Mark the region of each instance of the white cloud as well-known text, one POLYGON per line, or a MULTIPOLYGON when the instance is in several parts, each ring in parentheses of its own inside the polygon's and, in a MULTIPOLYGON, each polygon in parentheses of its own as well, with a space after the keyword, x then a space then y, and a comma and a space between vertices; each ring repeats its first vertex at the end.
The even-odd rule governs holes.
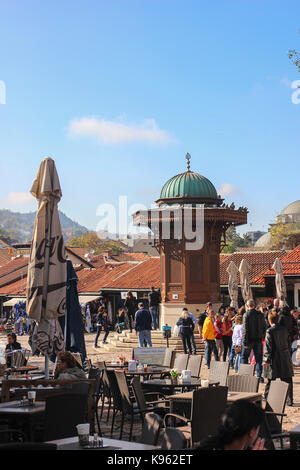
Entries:
POLYGON ((9 192, 7 196, 3 201, 3 203, 9 206, 18 206, 27 205, 33 202, 34 201, 34 197, 29 193, 23 192, 9 192))
POLYGON ((240 193, 241 191, 241 189, 229 183, 222 183, 218 191, 221 196, 224 197, 229 196, 233 194, 240 193))
POLYGON ((83 136, 95 138, 101 142, 106 143, 142 142, 159 143, 167 144, 176 141, 167 131, 159 129, 154 119, 145 120, 141 125, 133 124, 126 124, 122 122, 115 121, 111 121, 89 117, 84 117, 80 119, 73 119, 69 125, 69 134, 72 136, 83 136))

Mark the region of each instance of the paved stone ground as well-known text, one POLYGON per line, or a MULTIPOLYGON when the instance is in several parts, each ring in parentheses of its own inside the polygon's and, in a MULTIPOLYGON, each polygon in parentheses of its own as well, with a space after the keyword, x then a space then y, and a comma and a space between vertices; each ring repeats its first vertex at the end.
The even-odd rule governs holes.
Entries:
MULTIPOLYGON (((284 419, 283 424, 283 430, 287 431, 300 424, 300 367, 295 367, 293 380, 294 390, 294 406, 292 407, 287 406, 285 411, 287 415, 284 419)), ((87 355, 93 364, 101 360, 108 361, 117 356, 117 353, 108 352, 100 346, 99 348, 95 349, 94 346, 95 333, 85 334, 85 337, 87 355)), ((110 432, 111 416, 108 424, 106 424, 107 409, 105 409, 101 425, 103 434, 109 436, 110 432)), ((32 365, 38 365, 42 370, 44 366, 44 357, 31 356, 28 362, 32 365)), ((141 422, 139 418, 136 418, 133 432, 134 440, 138 441, 141 430, 141 422)), ((30 349, 28 343, 28 335, 18 336, 18 340, 24 348, 30 349)), ((203 379, 207 378, 208 372, 205 366, 202 366, 201 373, 201 378, 203 379)), ((123 439, 128 440, 129 425, 126 425, 123 439)), ((6 342, 6 335, 0 332, 0 341, 6 342)), ((119 433, 119 428, 114 431, 113 437, 118 439, 119 433)), ((259 385, 259 391, 263 392, 265 387, 264 383, 259 385)), ((121 419, 117 418, 117 428, 121 419)), ((230 370, 230 374, 234 374, 234 371, 230 370)), ((52 365, 50 362, 50 370, 52 369, 52 365)))

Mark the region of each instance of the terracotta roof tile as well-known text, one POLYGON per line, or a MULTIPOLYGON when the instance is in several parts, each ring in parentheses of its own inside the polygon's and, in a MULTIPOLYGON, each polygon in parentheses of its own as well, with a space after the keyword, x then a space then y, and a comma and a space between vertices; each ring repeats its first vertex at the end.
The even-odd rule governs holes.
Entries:
MULTIPOLYGON (((250 266, 250 283, 253 285, 263 285, 264 281, 261 276, 265 271, 271 267, 277 257, 281 258, 287 253, 284 251, 280 251, 246 252, 237 252, 230 254, 221 254, 220 271, 220 285, 228 285, 229 276, 226 270, 230 262, 233 261, 239 269, 242 259, 246 259, 250 266)), ((239 280, 239 273, 238 275, 238 282, 239 280)))
MULTIPOLYGON (((300 276, 300 245, 298 245, 295 249, 287 253, 282 257, 281 258, 280 257, 283 268, 283 274, 286 276, 300 276)), ((262 274, 263 278, 265 276, 275 276, 275 272, 271 269, 266 269, 262 274)))

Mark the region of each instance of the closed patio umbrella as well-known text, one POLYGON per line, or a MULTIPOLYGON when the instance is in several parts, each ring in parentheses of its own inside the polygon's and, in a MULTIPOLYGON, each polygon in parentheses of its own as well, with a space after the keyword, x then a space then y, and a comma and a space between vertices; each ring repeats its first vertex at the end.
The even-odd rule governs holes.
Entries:
POLYGON ((275 277, 276 295, 280 302, 279 303, 279 307, 281 308, 288 305, 286 299, 287 296, 285 278, 284 280, 283 271, 283 267, 281 262, 279 258, 276 258, 274 263, 272 267, 276 274, 275 277))
POLYGON ((240 277, 240 282, 243 300, 246 305, 247 301, 253 299, 252 290, 250 286, 249 275, 250 267, 248 263, 245 259, 242 259, 242 260, 239 267, 240 277))
POLYGON ((77 288, 78 278, 74 269, 71 261, 67 259, 67 278, 66 301, 66 314, 58 319, 64 334, 65 344, 65 350, 75 353, 80 353, 83 363, 86 358, 86 351, 84 333, 84 326, 81 308, 78 298, 78 293, 77 288))
POLYGON ((66 281, 67 275, 64 242, 62 234, 57 205, 62 195, 54 160, 46 157, 41 163, 30 192, 38 201, 38 208, 35 220, 30 257, 28 267, 26 309, 29 317, 36 322, 30 342, 33 354, 42 353, 45 357, 45 375, 48 376, 48 359, 54 349, 56 353, 64 350, 64 338, 58 321, 58 317, 65 314, 66 294, 66 281))
POLYGON ((238 283, 237 279, 238 269, 234 262, 232 260, 226 270, 229 275, 228 288, 229 293, 231 300, 230 306, 236 308, 234 309, 238 309, 238 283))

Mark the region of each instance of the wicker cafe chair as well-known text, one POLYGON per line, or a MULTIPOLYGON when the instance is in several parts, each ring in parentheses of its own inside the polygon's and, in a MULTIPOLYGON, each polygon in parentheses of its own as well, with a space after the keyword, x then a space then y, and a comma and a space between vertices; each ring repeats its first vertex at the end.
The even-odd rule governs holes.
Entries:
POLYGON ((119 439, 122 440, 123 431, 125 416, 130 416, 131 420, 130 419, 130 423, 129 442, 132 438, 133 425, 135 416, 140 415, 143 423, 144 418, 143 413, 137 406, 135 402, 132 399, 128 385, 125 372, 123 371, 114 371, 121 400, 121 414, 122 412, 121 422, 120 435, 119 439))
POLYGON ((226 386, 227 382, 227 379, 230 365, 229 362, 213 361, 211 361, 208 379, 210 383, 217 383, 222 386, 226 386))
POLYGON ((272 380, 270 386, 269 391, 266 399, 265 414, 265 419, 266 425, 271 436, 272 440, 279 438, 281 444, 281 448, 283 448, 283 437, 287 437, 290 435, 287 433, 283 433, 282 428, 283 418, 288 415, 284 413, 288 395, 289 388, 289 384, 280 380, 272 380))
POLYGON ((231 392, 243 392, 256 393, 258 392, 259 384, 259 378, 257 377, 252 376, 248 375, 230 375, 227 377, 227 381, 228 391, 231 392))
POLYGON ((176 414, 170 413, 166 414, 164 418, 164 427, 167 428, 169 419, 182 421, 186 425, 182 427, 178 427, 179 430, 184 433, 192 448, 194 446, 202 440, 217 433, 220 422, 220 419, 225 410, 227 403, 227 397, 228 387, 222 386, 205 388, 204 388, 193 391, 191 417, 187 418, 176 414))
POLYGON ((180 429, 172 427, 169 427, 164 430, 162 434, 162 438, 161 449, 168 450, 176 450, 185 449, 187 446, 187 441, 185 436, 180 429))
POLYGON ((176 355, 173 368, 180 372, 187 369, 187 365, 189 357, 189 355, 187 354, 176 354, 176 355))
POLYGON ((144 420, 142 430, 141 438, 139 442, 143 443, 143 444, 156 446, 158 441, 160 430, 163 424, 163 422, 162 418, 158 415, 154 413, 146 413, 144 417, 144 420))
POLYGON ((191 376, 195 378, 199 378, 200 377, 200 373, 203 357, 202 355, 191 355, 189 358, 188 362, 187 369, 191 370, 191 376))
POLYGON ((133 390, 136 402, 139 409, 142 413, 153 411, 153 412, 161 414, 165 414, 169 409, 169 404, 168 406, 169 401, 165 399, 165 397, 162 393, 158 392, 144 392, 141 385, 140 377, 136 376, 132 379, 131 383, 133 390), (146 401, 147 396, 152 397, 154 396, 159 397, 163 398, 155 401, 146 401))
MULTIPOLYGON (((115 418, 118 413, 122 413, 123 410, 122 405, 121 393, 118 384, 114 370, 103 370, 103 382, 105 389, 105 395, 107 395, 109 402, 107 421, 108 423, 109 413, 112 404, 113 411, 110 436, 111 438, 113 435, 114 426, 115 422, 115 418), (106 382, 107 379, 107 384, 106 382)), ((120 440, 122 436, 122 426, 120 429, 120 440)), ((104 400, 101 405, 104 406, 104 400)), ((101 415, 102 417, 102 412, 101 415)))
POLYGON ((254 376, 255 369, 255 365, 253 364, 241 364, 240 362, 239 369, 239 375, 247 375, 254 376))

